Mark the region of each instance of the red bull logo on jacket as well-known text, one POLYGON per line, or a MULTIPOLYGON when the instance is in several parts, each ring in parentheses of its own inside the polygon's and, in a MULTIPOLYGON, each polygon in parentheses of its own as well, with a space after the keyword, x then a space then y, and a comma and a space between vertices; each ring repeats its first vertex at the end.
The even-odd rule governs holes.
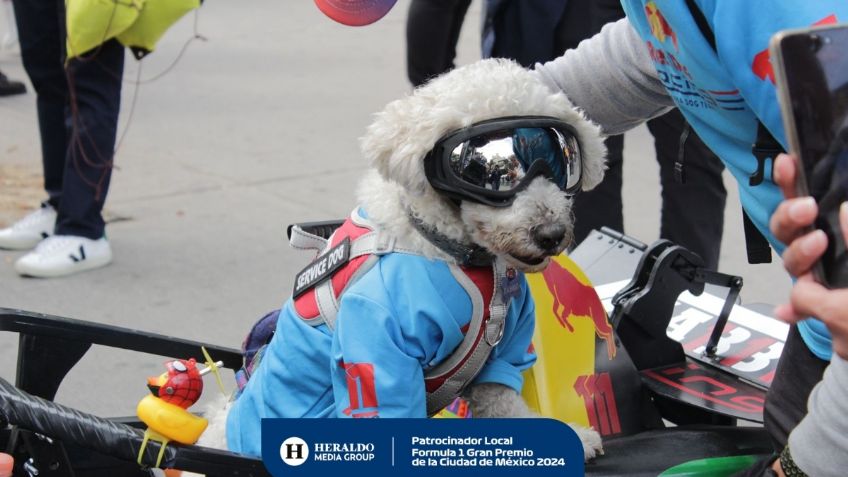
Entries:
POLYGON ((574 333, 574 328, 569 319, 577 317, 587 317, 593 322, 596 335, 606 342, 608 356, 611 361, 616 356, 616 349, 612 327, 602 303, 591 284, 584 284, 573 273, 553 259, 549 265, 542 273, 545 282, 553 298, 553 312, 560 324, 570 332, 574 333))
MULTIPOLYGON (((768 48, 765 48, 754 56, 751 65, 752 72, 760 79, 764 81, 767 80, 774 84, 775 82, 774 70, 770 60, 770 54, 768 48)), ((814 23, 813 26, 836 24, 838 20, 835 14, 832 14, 814 23)))
POLYGON ((678 43, 677 36, 670 26, 661 12, 653 1, 651 1, 645 4, 645 13, 649 23, 652 35, 657 38, 660 43, 664 43, 667 39, 671 39, 673 45, 676 51, 678 48, 678 43))

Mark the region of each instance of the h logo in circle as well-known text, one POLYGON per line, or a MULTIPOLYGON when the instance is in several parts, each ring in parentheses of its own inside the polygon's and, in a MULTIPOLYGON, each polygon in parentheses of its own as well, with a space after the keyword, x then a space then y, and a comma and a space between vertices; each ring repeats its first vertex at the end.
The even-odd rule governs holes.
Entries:
POLYGON ((280 448, 280 456, 284 463, 291 466, 298 466, 302 464, 307 460, 309 453, 308 445, 304 440, 298 437, 290 437, 284 440, 280 448))

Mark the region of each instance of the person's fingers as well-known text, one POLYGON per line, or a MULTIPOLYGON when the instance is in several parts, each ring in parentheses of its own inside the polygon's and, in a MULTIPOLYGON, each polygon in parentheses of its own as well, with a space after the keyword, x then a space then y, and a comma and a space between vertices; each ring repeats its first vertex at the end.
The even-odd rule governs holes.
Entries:
POLYGON ((798 277, 809 272, 814 264, 826 250, 828 242, 826 234, 820 230, 815 230, 794 240, 790 243, 784 251, 782 256, 785 269, 792 275, 798 277))
POLYGON ((817 280, 811 270, 810 272, 804 274, 797 277, 796 282, 816 282, 817 284, 817 280))
MULTIPOLYGON (((791 302, 776 306, 774 310, 774 316, 781 320, 791 324, 796 323, 809 317, 795 310, 791 302)), ((809 282, 811 281, 815 282, 815 279, 812 273, 807 273, 797 277, 796 283, 793 287, 799 283, 809 282)))
POLYGON ((833 343, 833 351, 838 355, 844 360, 848 360, 848 343, 843 342, 842 340, 838 340, 833 343))
POLYGON ((787 303, 776 306, 773 311, 775 317, 785 322, 792 324, 799 321, 804 318, 797 314, 794 310, 791 305, 787 303))
POLYGON ((787 199, 780 203, 775 211, 771 216, 769 225, 770 229, 777 239, 788 244, 803 233, 804 229, 813 224, 818 212, 818 207, 815 201, 812 197, 801 197, 803 198, 787 199))
POLYGON ((839 222, 843 237, 846 243, 848 243, 848 202, 843 202, 840 207, 839 214, 839 222))
POLYGON ((818 317, 820 313, 819 305, 816 301, 821 299, 827 290, 818 283, 806 281, 802 282, 798 280, 792 288, 790 295, 790 305, 794 313, 798 315, 805 315, 818 317))
POLYGON ((811 316, 819 319, 826 325, 832 336, 833 351, 844 359, 848 359, 848 309, 845 305, 848 301, 848 289, 829 290, 821 285, 811 280, 798 281, 793 287, 790 299, 792 312, 794 315, 811 316))
POLYGON ((797 281, 792 290, 790 296, 790 302, 793 312, 798 315, 811 316, 820 319, 830 328, 836 328, 831 330, 834 334, 839 330, 844 330, 848 337, 848 309, 845 305, 848 301, 848 289, 830 290, 812 280, 797 281))
POLYGON ((773 178, 775 182, 780 188, 784 195, 788 199, 793 198, 797 196, 795 188, 795 179, 797 171, 797 163, 794 156, 786 154, 780 154, 774 159, 773 178))

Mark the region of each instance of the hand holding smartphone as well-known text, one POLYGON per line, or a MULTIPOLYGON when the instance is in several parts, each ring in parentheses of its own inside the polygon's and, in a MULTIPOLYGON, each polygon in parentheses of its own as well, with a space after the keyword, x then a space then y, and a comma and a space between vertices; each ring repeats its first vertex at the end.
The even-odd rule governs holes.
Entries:
POLYGON ((819 207, 819 213, 814 226, 824 231, 828 238, 828 248, 813 270, 817 281, 831 288, 848 287, 848 255, 839 224, 839 208, 848 198, 848 24, 816 27, 778 32, 769 43, 786 135, 790 150, 799 159, 796 187, 798 195, 814 197, 819 207))

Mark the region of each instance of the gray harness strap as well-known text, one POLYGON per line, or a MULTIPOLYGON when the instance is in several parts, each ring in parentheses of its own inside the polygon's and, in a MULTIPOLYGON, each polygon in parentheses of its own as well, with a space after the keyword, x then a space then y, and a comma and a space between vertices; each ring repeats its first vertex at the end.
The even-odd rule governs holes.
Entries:
POLYGON ((464 288, 472 299, 472 316, 469 328, 462 342, 450 356, 438 365, 425 372, 425 382, 442 382, 434 391, 427 393, 427 412, 430 417, 450 404, 479 373, 487 361, 493 348, 499 344, 503 336, 506 316, 509 306, 509 300, 504 298, 500 284, 505 275, 506 267, 501 260, 496 260, 493 265, 494 286, 492 300, 489 306, 489 318, 483 323, 485 305, 480 290, 466 274, 457 266, 451 265, 450 270, 454 277, 464 288))
POLYGON ((329 242, 326 238, 321 237, 305 231, 300 227, 294 224, 291 228, 291 235, 289 239, 290 245, 294 248, 302 250, 313 250, 320 251, 325 249, 329 242))
MULTIPOLYGON (((376 264, 380 255, 394 252, 412 254, 418 254, 411 247, 405 246, 393 236, 379 231, 374 223, 360 215, 358 209, 351 212, 350 219, 354 225, 372 230, 353 240, 350 246, 349 260, 366 255, 371 256, 361 264, 345 286, 347 288, 376 264)), ((332 280, 325 280, 314 287, 316 303, 319 311, 317 316, 310 318, 301 318, 308 324, 315 327, 325 323, 329 329, 333 331, 339 308, 338 298, 345 289, 341 289, 338 297, 333 288, 332 280)), ((317 250, 319 256, 330 249, 331 241, 305 231, 299 227, 293 226, 291 230, 290 244, 295 248, 317 250)))
MULTIPOLYGON (((361 236, 352 242, 351 247, 350 260, 365 255, 371 256, 363 262, 345 285, 345 289, 356 281, 377 263, 379 256, 394 252, 419 255, 412 252, 409 248, 399 247, 397 239, 380 232, 374 231, 361 236)), ((335 322, 339 309, 338 299, 333 289, 332 280, 327 280, 315 286, 316 299, 320 313, 318 317, 305 320, 314 326, 324 323, 332 330, 335 326, 335 322)), ((343 288, 338 295, 340 297, 344 290, 343 288)))

